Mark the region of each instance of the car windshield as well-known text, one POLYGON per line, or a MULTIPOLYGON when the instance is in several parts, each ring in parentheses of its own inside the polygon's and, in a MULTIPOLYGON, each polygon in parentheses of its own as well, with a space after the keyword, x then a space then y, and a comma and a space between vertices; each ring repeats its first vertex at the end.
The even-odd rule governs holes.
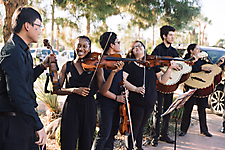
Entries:
POLYGON ((70 52, 70 58, 74 58, 74 52, 70 52))
POLYGON ((58 51, 54 50, 53 49, 54 54, 58 55, 58 51))
POLYGON ((36 51, 34 50, 30 50, 30 53, 34 53, 36 51))
POLYGON ((208 55, 214 64, 221 56, 225 55, 225 51, 221 51, 211 50, 207 50, 205 51, 209 54, 208 55))
POLYGON ((42 50, 42 54, 49 55, 50 54, 50 50, 45 49, 47 50, 42 50))

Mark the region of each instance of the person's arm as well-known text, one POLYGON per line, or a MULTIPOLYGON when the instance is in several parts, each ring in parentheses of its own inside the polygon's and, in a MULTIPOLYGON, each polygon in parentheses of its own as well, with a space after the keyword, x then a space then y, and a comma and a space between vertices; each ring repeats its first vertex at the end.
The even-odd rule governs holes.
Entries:
POLYGON ((49 67, 49 56, 47 56, 42 63, 37 66, 33 69, 34 71, 34 83, 36 80, 44 71, 45 70, 49 67))
POLYGON ((128 83, 127 78, 129 75, 127 72, 123 71, 123 75, 124 83, 127 89, 130 91, 142 94, 142 95, 145 94, 145 87, 141 86, 143 87, 137 87, 129 82, 128 83))
POLYGON ((103 69, 101 68, 99 68, 97 72, 97 76, 99 91, 102 95, 106 93, 109 89, 113 80, 115 74, 123 68, 124 64, 121 60, 120 63, 119 61, 116 65, 115 63, 116 66, 116 69, 112 70, 109 76, 106 81, 105 81, 103 69))
POLYGON ((60 88, 57 92, 58 95, 69 95, 75 93, 77 94, 85 97, 86 96, 89 94, 90 88, 85 87, 73 88, 64 88, 63 86, 66 76, 66 69, 67 63, 65 63, 62 67, 60 74, 59 72, 61 83, 60 82, 61 86, 60 84, 61 90, 60 88))
POLYGON ((125 103, 125 96, 127 95, 120 94, 122 95, 117 95, 109 91, 109 89, 111 86, 112 81, 114 77, 115 73, 122 69, 122 68, 124 64, 123 62, 120 62, 115 70, 112 70, 108 78, 107 79, 107 80, 104 84, 105 79, 104 77, 104 73, 102 69, 98 70, 99 71, 97 76, 98 80, 98 84, 100 88, 99 92, 104 96, 114 100, 118 102, 125 103))
POLYGON ((167 69, 165 73, 163 75, 162 71, 161 71, 157 73, 156 74, 157 77, 160 83, 165 84, 167 82, 171 75, 172 69, 178 70, 182 69, 178 66, 180 65, 175 64, 177 63, 173 61, 170 61, 170 65, 167 69))
POLYGON ((121 95, 117 95, 109 91, 108 90, 105 94, 101 94, 104 96, 114 100, 118 102, 125 103, 126 101, 125 100, 125 96, 127 95, 119 94, 121 95))
POLYGON ((41 130, 43 127, 43 125, 39 118, 37 113, 34 108, 34 106, 33 99, 31 99, 30 94, 30 89, 31 87, 27 84, 30 79, 26 78, 29 77, 27 71, 28 67, 25 62, 27 61, 25 57, 23 55, 21 51, 15 48, 10 50, 10 55, 3 60, 1 64, 1 66, 4 71, 6 82, 6 86, 9 98, 10 98, 10 103, 29 125, 31 125, 35 131, 41 130))

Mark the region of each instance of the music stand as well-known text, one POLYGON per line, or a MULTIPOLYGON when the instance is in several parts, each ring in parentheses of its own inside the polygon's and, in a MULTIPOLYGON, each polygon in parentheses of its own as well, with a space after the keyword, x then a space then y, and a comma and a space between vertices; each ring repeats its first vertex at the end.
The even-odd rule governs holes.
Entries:
POLYGON ((175 110, 176 114, 175 112, 176 115, 175 120, 175 139, 174 150, 176 150, 176 143, 177 125, 178 109, 182 107, 186 102, 194 93, 197 89, 190 89, 190 90, 184 93, 179 95, 176 100, 172 103, 166 111, 166 112, 161 115, 161 117, 162 117, 170 113, 175 110))

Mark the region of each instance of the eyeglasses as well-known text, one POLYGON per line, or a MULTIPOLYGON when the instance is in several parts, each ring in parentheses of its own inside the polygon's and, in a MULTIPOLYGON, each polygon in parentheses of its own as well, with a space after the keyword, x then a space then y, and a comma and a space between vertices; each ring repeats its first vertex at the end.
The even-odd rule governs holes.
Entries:
POLYGON ((33 25, 35 25, 39 27, 41 31, 43 28, 44 27, 40 24, 41 25, 33 23, 33 25))
POLYGON ((120 44, 120 41, 116 41, 118 42, 114 42, 120 44))
POLYGON ((142 47, 142 45, 140 44, 135 46, 134 47, 133 45, 132 50, 138 47, 142 47))

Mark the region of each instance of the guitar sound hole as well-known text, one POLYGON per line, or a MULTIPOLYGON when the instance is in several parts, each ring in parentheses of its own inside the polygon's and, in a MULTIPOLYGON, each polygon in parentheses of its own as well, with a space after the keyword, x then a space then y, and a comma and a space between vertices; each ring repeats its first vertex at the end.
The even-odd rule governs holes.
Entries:
POLYGON ((204 71, 205 73, 209 73, 213 71, 204 71))
MULTIPOLYGON (((177 71, 179 71, 183 69, 183 65, 179 63, 176 64, 180 67, 180 70, 177 71)), ((174 68, 173 70, 175 70, 174 68)))

